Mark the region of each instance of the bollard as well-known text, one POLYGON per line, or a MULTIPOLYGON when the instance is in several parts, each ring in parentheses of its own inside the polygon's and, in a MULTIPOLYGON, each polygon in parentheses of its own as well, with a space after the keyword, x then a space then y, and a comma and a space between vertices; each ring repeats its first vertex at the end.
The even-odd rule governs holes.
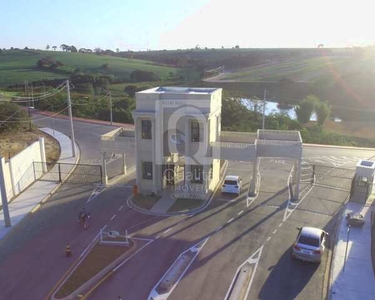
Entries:
POLYGON ((137 185, 134 185, 133 188, 133 195, 137 195, 138 194, 138 190, 137 185))
POLYGON ((67 243, 65 250, 66 257, 71 257, 72 256, 71 249, 69 243, 67 243))

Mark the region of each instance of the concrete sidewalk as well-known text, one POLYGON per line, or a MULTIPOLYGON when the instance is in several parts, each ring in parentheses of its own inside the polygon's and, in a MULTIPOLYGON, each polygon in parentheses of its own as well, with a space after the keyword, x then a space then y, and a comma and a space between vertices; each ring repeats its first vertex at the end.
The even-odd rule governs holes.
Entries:
POLYGON ((371 251, 371 212, 374 206, 355 202, 349 202, 345 207, 338 230, 336 243, 332 259, 331 276, 331 287, 329 299, 360 299, 364 300, 369 299, 375 299, 375 280, 372 262, 371 251), (351 227, 348 240, 348 228, 346 218, 346 213, 362 213, 366 224, 362 227, 351 227), (345 255, 347 245, 347 254, 345 262, 345 255))
MULTIPOLYGON (((0 211, 0 241, 26 216, 31 212, 39 208, 40 204, 48 199, 57 189, 60 185, 60 183, 51 181, 39 181, 34 182, 30 187, 26 189, 8 204, 11 222, 12 227, 5 227, 3 211, 0 211)), ((59 161, 61 163, 69 163, 74 164, 78 162, 79 158, 79 148, 76 144, 76 157, 72 157, 72 150, 70 138, 63 134, 55 130, 48 128, 41 128, 40 130, 50 135, 59 142, 61 151, 59 161)), ((72 165, 69 172, 65 177, 67 177, 73 170, 74 166, 72 165)), ((42 178, 49 175, 47 172, 42 178)), ((62 178, 63 181, 66 178, 62 178)))

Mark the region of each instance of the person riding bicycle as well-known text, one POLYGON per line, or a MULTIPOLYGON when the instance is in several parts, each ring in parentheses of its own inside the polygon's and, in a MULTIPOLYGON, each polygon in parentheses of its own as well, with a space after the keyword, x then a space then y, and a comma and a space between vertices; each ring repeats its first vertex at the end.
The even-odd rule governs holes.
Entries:
POLYGON ((79 211, 78 215, 78 218, 80 222, 84 222, 86 220, 87 216, 87 210, 86 212, 85 208, 83 208, 79 211))

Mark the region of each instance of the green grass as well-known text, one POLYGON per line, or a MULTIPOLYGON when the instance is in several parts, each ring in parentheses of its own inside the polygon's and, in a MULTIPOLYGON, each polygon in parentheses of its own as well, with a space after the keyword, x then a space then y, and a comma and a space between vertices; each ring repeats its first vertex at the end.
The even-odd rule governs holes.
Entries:
POLYGON ((171 86, 176 85, 176 82, 170 81, 153 81, 151 82, 130 83, 123 83, 111 84, 111 86, 110 86, 112 90, 121 91, 121 92, 124 91, 124 88, 129 85, 134 85, 138 87, 148 87, 150 88, 160 86, 171 86))
POLYGON ((251 82, 273 81, 277 81, 285 77, 298 81, 312 81, 322 76, 327 75, 337 70, 342 68, 349 62, 348 58, 338 57, 327 58, 323 57, 317 57, 313 58, 290 60, 279 63, 271 63, 266 65, 262 65, 244 69, 239 72, 227 75, 224 79, 232 79, 240 81, 251 82))
POLYGON ((334 79, 341 74, 349 72, 358 72, 375 68, 375 59, 371 57, 356 58, 356 57, 340 55, 332 55, 330 56, 320 56, 311 58, 299 58, 278 62, 241 69, 237 72, 233 72, 222 78, 223 79, 227 79, 245 82, 254 82, 277 81, 283 78, 288 78, 297 81, 314 81, 320 78, 334 79))
POLYGON ((161 197, 157 196, 141 195, 135 195, 132 200, 135 205, 146 210, 150 210, 158 201, 161 197))
POLYGON ((178 198, 168 211, 169 212, 183 212, 191 210, 197 208, 202 205, 204 201, 203 200, 195 199, 186 199, 178 198))
POLYGON ((122 58, 95 54, 75 53, 56 51, 24 50, 8 50, 0 52, 0 86, 4 86, 12 84, 22 83, 26 80, 31 81, 46 79, 63 78, 69 77, 73 73, 75 69, 80 68, 82 72, 89 74, 112 74, 116 77, 123 78, 129 78, 130 73, 136 69, 153 72, 161 78, 168 78, 170 72, 177 73, 177 69, 169 67, 157 65, 151 62, 142 60, 122 58), (42 69, 37 68, 36 63, 40 58, 45 56, 49 56, 56 61, 62 62, 65 66, 56 70, 42 69), (105 62, 109 65, 108 69, 100 68, 105 62))

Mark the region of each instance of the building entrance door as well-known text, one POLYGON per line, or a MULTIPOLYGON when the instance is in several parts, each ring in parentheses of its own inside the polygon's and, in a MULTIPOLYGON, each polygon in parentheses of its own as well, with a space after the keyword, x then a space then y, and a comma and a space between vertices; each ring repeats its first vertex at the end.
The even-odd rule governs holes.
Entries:
POLYGON ((164 175, 166 186, 171 186, 175 184, 175 180, 174 176, 175 168, 174 164, 168 164, 164 165, 164 175))

